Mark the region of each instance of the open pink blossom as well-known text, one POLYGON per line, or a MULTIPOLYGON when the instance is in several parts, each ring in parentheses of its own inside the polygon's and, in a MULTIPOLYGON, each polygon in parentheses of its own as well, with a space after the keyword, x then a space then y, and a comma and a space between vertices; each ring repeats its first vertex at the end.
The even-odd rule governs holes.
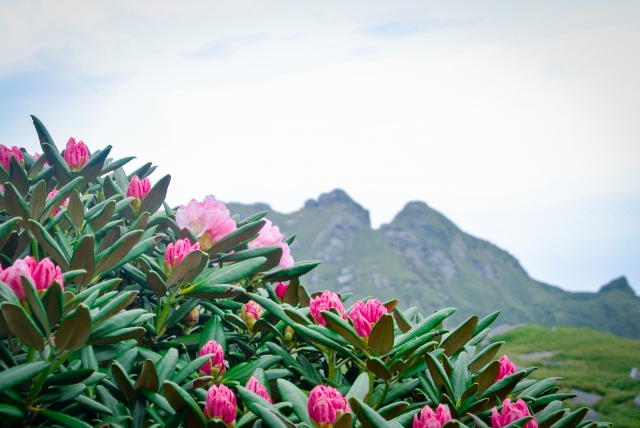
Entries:
POLYGON ((499 368, 498 373, 494 382, 495 383, 504 378, 515 373, 516 369, 515 365, 510 361, 506 355, 503 355, 499 360, 499 368))
POLYGON ((65 149, 63 157, 65 161, 68 165, 71 171, 80 171, 89 158, 89 151, 87 147, 83 141, 76 142, 72 136, 68 141, 65 149))
POLYGON ((326 322, 321 315, 321 311, 328 311, 332 308, 335 308, 344 320, 347 316, 342 301, 338 295, 330 291, 326 290, 321 295, 311 299, 310 304, 310 313, 317 324, 325 326, 326 322))
POLYGON ((240 313, 240 318, 248 325, 249 329, 253 329, 253 327, 257 321, 264 312, 264 310, 261 305, 254 301, 249 301, 242 307, 240 313))
POLYGON ((15 157, 18 162, 24 167, 24 159, 23 155, 21 151, 17 146, 13 146, 10 148, 0 143, 0 163, 8 172, 10 169, 10 161, 11 157, 15 157))
POLYGON ((149 192, 151 188, 150 180, 147 177, 140 181, 139 176, 135 175, 131 178, 126 194, 127 197, 133 197, 137 199, 142 200, 149 192))
POLYGON ((440 428, 447 422, 452 419, 451 415, 447 407, 441 404, 439 404, 435 412, 428 406, 423 407, 419 414, 414 415, 412 428, 440 428))
MULTIPOLYGON (((66 199, 52 212, 51 216, 54 217, 58 214, 60 213, 61 209, 66 209, 68 205, 68 199, 66 199)), ((47 194, 46 199, 47 200, 48 200, 55 196, 58 192, 58 190, 53 189, 55 190, 53 190, 47 194)))
POLYGON ((363 338, 368 338, 374 326, 383 314, 388 312, 387 308, 376 298, 365 301, 364 303, 360 300, 355 303, 348 317, 353 320, 356 332, 363 338))
POLYGON ((269 403, 273 404, 272 398, 270 396, 266 387, 259 382, 257 378, 251 376, 246 384, 246 388, 261 397, 268 401, 269 403))
POLYGON ((215 354, 210 359, 201 366, 200 370, 201 374, 215 377, 222 374, 226 371, 224 360, 224 351, 220 345, 214 340, 209 340, 202 348, 199 353, 199 356, 210 354, 215 354))
POLYGON ((275 289, 275 293, 277 298, 281 301, 282 301, 287 290, 289 285, 282 282, 280 282, 276 285, 275 289))
MULTIPOLYGON (((526 404, 522 399, 518 399, 515 404, 511 403, 510 399, 505 399, 502 404, 502 410, 501 414, 495 406, 492 410, 492 415, 491 420, 492 428, 502 428, 517 420, 527 416, 531 416, 528 408, 526 404)), ((538 424, 536 419, 535 418, 522 427, 525 428, 538 428, 538 424)))
POLYGON ((281 246, 283 251, 279 264, 280 267, 285 268, 289 268, 294 265, 294 261, 291 255, 289 246, 283 240, 283 236, 280 232, 278 226, 273 226, 271 221, 265 219, 266 223, 260 231, 258 236, 248 244, 248 248, 255 248, 265 246, 281 246))
POLYGON ((236 413, 237 403, 236 398, 232 391, 227 387, 223 385, 212 385, 207 392, 204 414, 208 420, 215 419, 221 420, 229 427, 235 426, 236 413))
POLYGON ((199 240, 202 249, 206 251, 210 248, 218 241, 233 231, 237 228, 236 223, 231 219, 230 214, 223 202, 216 201, 210 196, 206 196, 202 203, 193 199, 185 206, 180 206, 176 214, 176 221, 180 228, 185 228, 190 230, 199 240))
POLYGON ((322 385, 318 385, 311 390, 308 401, 308 412, 311 419, 322 428, 331 428, 344 413, 351 412, 346 400, 336 389, 322 385))
POLYGON ((179 239, 174 243, 170 243, 167 245, 164 260, 165 258, 165 272, 169 272, 179 264, 180 264, 187 254, 191 252, 196 250, 200 250, 200 245, 197 241, 193 246, 187 237, 184 239, 179 239))
POLYGON ((0 280, 8 285, 20 299, 25 299, 24 288, 23 290, 21 275, 27 278, 34 284, 36 291, 42 294, 50 287, 53 281, 57 281, 64 290, 64 284, 60 267, 56 266, 49 258, 45 258, 38 262, 31 256, 26 256, 25 258, 16 260, 13 265, 0 272, 0 280))

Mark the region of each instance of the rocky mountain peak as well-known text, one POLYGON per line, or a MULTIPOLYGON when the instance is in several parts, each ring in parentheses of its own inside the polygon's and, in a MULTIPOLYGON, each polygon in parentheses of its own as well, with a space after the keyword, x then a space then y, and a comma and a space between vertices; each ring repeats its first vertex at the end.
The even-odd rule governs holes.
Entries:
POLYGON ((621 276, 615 279, 614 279, 605 285, 600 288, 599 293, 603 293, 615 291, 621 291, 628 294, 636 296, 634 291, 629 284, 627 279, 625 276, 621 276))
POLYGON ((353 200, 346 192, 341 189, 335 189, 330 192, 326 193, 320 195, 317 201, 312 199, 306 200, 304 207, 306 209, 314 209, 325 210, 335 208, 341 211, 346 211, 346 213, 354 217, 367 226, 370 226, 370 222, 369 211, 364 209, 364 208, 353 200))

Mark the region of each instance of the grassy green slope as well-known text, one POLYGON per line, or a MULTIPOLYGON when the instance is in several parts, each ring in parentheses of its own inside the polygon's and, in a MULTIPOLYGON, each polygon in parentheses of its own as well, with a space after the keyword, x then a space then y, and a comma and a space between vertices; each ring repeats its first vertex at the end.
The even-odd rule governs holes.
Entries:
MULTIPOLYGON (((403 307, 416 306, 425 312, 451 306, 459 308, 451 320, 456 323, 474 314, 484 316, 496 310, 503 310, 500 323, 527 323, 583 326, 611 332, 618 335, 640 338, 640 301, 623 278, 597 293, 570 293, 532 279, 511 254, 486 241, 465 233, 443 215, 420 201, 407 204, 391 223, 373 231, 370 225, 368 212, 341 190, 335 190, 315 200, 309 200, 301 210, 288 214, 273 212, 267 216, 287 235, 298 234, 291 251, 297 260, 316 259, 324 263, 305 277, 304 282, 311 290, 331 289, 342 293, 353 292, 356 297, 375 296, 383 300, 399 298, 403 307)), ((248 205, 230 203, 227 208, 244 218, 259 211, 270 210, 266 204, 248 205)))
POLYGON ((601 420, 613 422, 615 427, 635 428, 640 426, 640 409, 636 408, 632 401, 640 392, 640 381, 629 378, 632 367, 640 367, 640 341, 622 338, 585 328, 559 327, 554 331, 549 327, 537 326, 526 326, 492 338, 491 341, 506 341, 499 353, 505 354, 519 366, 535 366, 540 369, 534 373, 535 378, 541 379, 553 376, 559 376, 565 379, 558 384, 567 391, 573 388, 602 395, 602 400, 592 407, 601 414, 601 420), (553 350, 556 354, 532 363, 519 356, 526 354, 553 350))

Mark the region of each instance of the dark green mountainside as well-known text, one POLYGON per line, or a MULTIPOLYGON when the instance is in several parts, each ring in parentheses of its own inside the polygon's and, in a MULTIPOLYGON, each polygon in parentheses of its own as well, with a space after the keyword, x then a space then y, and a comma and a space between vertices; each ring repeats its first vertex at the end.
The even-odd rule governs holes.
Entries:
POLYGON ((298 234, 292 246, 292 253, 296 259, 317 259, 324 263, 309 274, 304 282, 311 290, 330 289, 341 293, 352 292, 359 298, 375 295, 382 299, 398 298, 403 306, 416 306, 425 311, 451 306, 459 308, 452 321, 459 322, 476 313, 482 317, 496 310, 503 310, 499 323, 531 323, 549 325, 570 325, 603 330, 621 336, 640 338, 640 297, 636 296, 624 277, 616 279, 596 293, 571 293, 532 279, 513 256, 489 242, 474 237, 462 231, 448 219, 422 202, 409 202, 391 223, 376 230, 371 228, 368 212, 340 189, 321 195, 317 200, 308 200, 300 211, 285 215, 273 211, 265 204, 246 205, 235 203, 226 204, 230 211, 243 217, 262 211, 272 211, 268 217, 287 236, 293 233, 298 234))

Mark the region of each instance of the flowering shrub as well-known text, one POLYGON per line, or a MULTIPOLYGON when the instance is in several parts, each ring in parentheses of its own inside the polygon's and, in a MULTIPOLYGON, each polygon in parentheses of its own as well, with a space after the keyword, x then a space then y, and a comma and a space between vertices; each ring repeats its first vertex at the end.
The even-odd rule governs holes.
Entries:
POLYGON ((132 427, 311 427, 315 428, 538 427, 564 428, 605 426, 609 424, 583 421, 587 408, 569 409, 561 402, 574 395, 559 392, 556 378, 531 380, 535 368, 517 368, 505 357, 496 360, 501 343, 480 347, 499 312, 480 319, 476 315, 451 329, 446 322, 456 309, 447 308, 425 316, 412 307, 400 311, 398 301, 381 302, 374 298, 349 303, 349 296, 331 292, 309 293, 299 278, 317 266, 319 261, 294 261, 289 250, 294 237, 286 238, 260 213, 241 220, 211 196, 173 208, 164 201, 171 177, 152 178, 155 167, 148 163, 128 173, 123 169, 132 158, 110 159, 111 146, 91 153, 88 146, 71 138, 61 153, 45 128, 36 117, 32 118, 44 153, 38 157, 16 147, 0 146, 0 411, 0 426, 132 427))

